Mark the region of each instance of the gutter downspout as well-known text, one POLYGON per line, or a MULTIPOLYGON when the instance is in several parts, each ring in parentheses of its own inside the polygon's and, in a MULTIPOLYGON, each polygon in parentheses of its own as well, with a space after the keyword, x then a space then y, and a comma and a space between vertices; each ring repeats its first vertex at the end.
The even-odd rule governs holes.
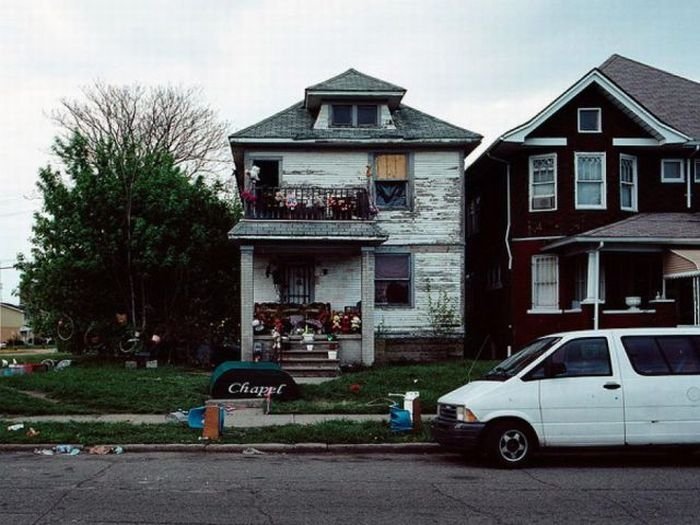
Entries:
MULTIPOLYGON (((511 246, 509 241, 511 228, 511 163, 503 159, 493 156, 488 150, 485 155, 490 159, 506 165, 506 227, 504 235, 504 243, 507 251, 508 259, 508 273, 512 272, 513 262, 513 256, 511 246)), ((510 332, 510 343, 513 339, 512 328, 512 303, 507 311, 509 311, 508 328, 510 332)), ((512 354, 512 344, 508 344, 507 349, 507 355, 509 358, 512 354)), ((512 292, 512 281, 509 274, 510 287, 512 292)))

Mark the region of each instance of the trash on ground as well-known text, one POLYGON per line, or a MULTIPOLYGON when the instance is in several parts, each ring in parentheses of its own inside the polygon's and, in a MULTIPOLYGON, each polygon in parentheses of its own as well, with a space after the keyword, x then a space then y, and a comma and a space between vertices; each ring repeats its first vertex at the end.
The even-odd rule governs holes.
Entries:
POLYGON ((66 359, 60 361, 55 365, 54 370, 58 371, 69 367, 72 365, 72 361, 70 359, 66 359))
POLYGON ((69 455, 74 456, 80 454, 80 448, 72 445, 58 445, 54 447, 54 452, 57 454, 69 455))
POLYGON ((35 437, 39 435, 40 433, 40 432, 31 427, 30 427, 26 434, 27 437, 35 437))
POLYGON ((16 431, 20 430, 24 428, 24 424, 22 423, 17 423, 19 424, 14 424, 7 427, 7 430, 10 431, 16 431))
POLYGON ((188 412, 181 409, 170 413, 165 416, 166 421, 171 422, 186 424, 188 421, 188 412))
POLYGON ((251 456, 256 455, 265 455, 265 452, 264 452, 252 447, 247 447, 249 448, 245 448, 242 452, 243 455, 251 456))
POLYGON ((49 456, 53 456, 55 452, 51 449, 34 449, 34 454, 41 455, 49 456))
POLYGON ((89 447, 88 452, 89 454, 98 455, 103 455, 114 454, 118 455, 123 453, 124 451, 123 447, 119 446, 96 445, 98 446, 89 447))

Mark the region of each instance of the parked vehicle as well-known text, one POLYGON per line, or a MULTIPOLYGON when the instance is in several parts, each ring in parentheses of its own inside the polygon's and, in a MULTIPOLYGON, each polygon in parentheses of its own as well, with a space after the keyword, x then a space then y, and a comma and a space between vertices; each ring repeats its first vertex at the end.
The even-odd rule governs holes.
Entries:
POLYGON ((536 450, 557 447, 604 447, 658 445, 700 445, 700 328, 647 328, 581 331, 555 334, 537 339, 495 367, 480 379, 469 383, 441 397, 438 401, 438 416, 433 422, 433 437, 442 445, 452 449, 481 452, 498 466, 512 468, 525 465, 536 450))

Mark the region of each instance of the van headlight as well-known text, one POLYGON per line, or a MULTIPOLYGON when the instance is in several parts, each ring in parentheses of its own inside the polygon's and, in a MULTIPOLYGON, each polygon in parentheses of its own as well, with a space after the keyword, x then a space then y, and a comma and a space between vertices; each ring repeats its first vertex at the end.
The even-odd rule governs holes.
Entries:
POLYGON ((473 423, 479 421, 475 415, 472 411, 467 408, 463 406, 457 406, 456 414, 456 418, 458 421, 465 422, 473 423))

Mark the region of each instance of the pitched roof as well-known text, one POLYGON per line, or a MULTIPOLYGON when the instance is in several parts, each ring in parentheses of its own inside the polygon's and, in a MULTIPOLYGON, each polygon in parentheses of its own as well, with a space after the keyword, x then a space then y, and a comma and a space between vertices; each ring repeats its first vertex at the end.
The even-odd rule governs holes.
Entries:
POLYGON ((300 102, 258 123, 230 135, 230 142, 234 143, 239 139, 286 139, 290 141, 330 141, 351 142, 355 140, 370 140, 394 142, 411 141, 445 141, 471 143, 481 140, 481 135, 451 124, 402 104, 392 114, 396 129, 362 127, 354 128, 314 129, 314 116, 304 108, 304 102, 300 102))
POLYGON ((406 92, 404 88, 362 73, 352 68, 332 78, 314 85, 306 88, 307 91, 345 91, 368 92, 376 91, 385 92, 406 92))
POLYGON ((606 76, 631 96, 663 122, 696 139, 700 139, 700 83, 684 78, 618 55, 614 54, 598 68, 606 76))
POLYGON ((286 240, 297 242, 319 241, 332 242, 358 242, 366 244, 380 244, 388 239, 388 235, 374 222, 364 221, 277 221, 243 220, 235 225, 228 235, 231 240, 274 240, 278 242, 286 240))
POLYGON ((585 242, 628 242, 662 244, 670 245, 677 244, 700 244, 700 213, 640 213, 626 219, 555 241, 546 248, 555 249, 567 245, 585 242))

